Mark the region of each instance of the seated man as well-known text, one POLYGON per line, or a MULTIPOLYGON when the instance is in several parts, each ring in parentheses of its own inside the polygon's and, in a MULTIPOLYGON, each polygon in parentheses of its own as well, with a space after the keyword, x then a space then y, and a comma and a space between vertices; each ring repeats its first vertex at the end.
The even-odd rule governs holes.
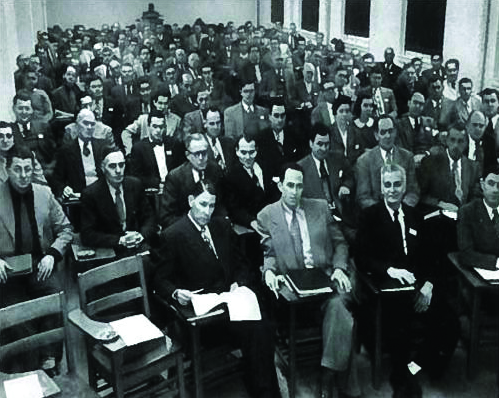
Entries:
POLYGON ((234 153, 235 141, 232 137, 227 137, 223 134, 222 127, 221 113, 219 109, 211 107, 206 111, 205 122, 205 133, 204 135, 208 143, 208 159, 216 162, 225 173, 228 167, 232 166, 234 159, 234 153))
MULTIPOLYGON (((67 246, 73 239, 72 228, 61 207, 48 187, 32 183, 32 178, 34 167, 34 155, 26 146, 16 145, 6 155, 7 181, 0 183, 0 266, 0 308, 57 292, 63 288, 57 265, 63 258, 67 246), (25 275, 11 275, 12 266, 9 262, 11 256, 20 256, 27 254, 31 255, 32 272, 25 275)), ((40 355, 40 362, 35 356, 29 365, 47 370, 56 371, 56 359, 60 360, 62 353, 62 347, 48 346, 40 355)), ((28 369, 18 369, 23 372, 28 369)))
MULTIPOLYGON (((247 265, 235 247, 231 224, 227 219, 212 217, 217 199, 213 184, 206 180, 197 182, 187 198, 190 211, 163 232, 161 238, 161 247, 159 253, 161 261, 155 276, 155 289, 162 297, 178 306, 186 306, 190 304, 193 293, 200 289, 207 293, 212 292, 219 293, 228 291, 238 286, 248 286, 247 273, 247 265)), ((247 376, 249 391, 252 397, 269 398, 280 397, 274 363, 274 348, 272 342, 272 332, 268 322, 263 318, 261 321, 243 321, 211 326, 218 326, 225 339, 227 334, 231 337, 235 337, 242 346, 243 356, 247 364, 247 376)))
POLYGON ((381 284, 399 281, 396 286, 413 285, 416 290, 401 292, 392 300, 385 300, 383 304, 383 332, 389 345, 392 362, 392 373, 390 380, 394 392, 393 397, 421 397, 422 393, 416 377, 411 375, 407 367, 412 361, 430 372, 430 376, 438 376, 442 374, 454 351, 459 334, 459 322, 444 300, 442 292, 432 281, 433 262, 426 249, 422 228, 422 219, 415 209, 402 203, 406 188, 406 172, 399 164, 387 164, 381 167, 380 176, 383 200, 364 210, 359 223, 356 248, 356 261, 359 269, 372 274, 373 279, 381 284))
POLYGON ((135 144, 132 149, 130 159, 130 174, 142 180, 143 188, 158 188, 163 185, 167 175, 178 163, 175 154, 179 149, 179 145, 176 145, 176 141, 173 137, 165 135, 166 128, 164 114, 158 110, 154 110, 147 115, 147 124, 148 137, 143 139, 135 144))
POLYGON ((119 256, 130 252, 124 249, 136 249, 141 250, 150 240, 156 232, 156 225, 151 207, 144 192, 142 184, 137 178, 124 176, 125 166, 125 161, 123 153, 119 149, 107 147, 102 154, 102 160, 99 165, 102 175, 99 179, 84 190, 81 197, 82 208, 81 231, 81 240, 84 245, 91 247, 99 247, 114 248, 119 256))
POLYGON ((357 185, 357 200, 361 208, 366 208, 380 201, 382 197, 380 186, 380 177, 378 171, 385 163, 395 163, 401 165, 406 170, 407 176, 407 188, 405 193, 404 202, 413 207, 418 203, 419 197, 419 190, 416 179, 415 170, 415 165, 412 153, 395 145, 397 133, 393 119, 388 115, 382 115, 379 120, 375 134, 378 145, 365 153, 358 158, 355 170, 357 185))
MULTIPOLYGON (((159 219, 161 227, 166 227, 172 224, 178 219, 187 213, 189 209, 187 198, 191 195, 196 183, 201 180, 207 179, 213 182, 217 186, 221 181, 222 175, 222 171, 218 165, 213 161, 208 160, 208 144, 205 138, 202 134, 191 134, 185 138, 186 153, 187 161, 169 173, 165 181, 163 194, 160 200, 159 219)), ((221 210, 220 201, 217 205, 216 215, 221 210)))
POLYGON ((352 343, 354 319, 349 309, 353 303, 351 292, 352 287, 348 274, 348 247, 341 231, 329 212, 327 202, 320 199, 302 199, 304 180, 302 167, 291 163, 283 166, 278 186, 282 194, 280 200, 265 207, 257 216, 257 230, 262 236, 262 243, 264 254, 263 277, 268 287, 277 294, 277 290, 288 269, 300 269, 312 267, 322 268, 330 277, 338 293, 327 300, 323 308, 323 350, 321 363, 322 367, 322 397, 332 397, 331 383, 335 372, 338 377, 339 389, 350 396, 360 396, 354 348, 352 343))
POLYGON ((461 261, 468 266, 476 266, 493 270, 499 268, 499 166, 494 166, 485 170, 481 179, 480 183, 483 194, 483 199, 476 199, 460 208, 458 215, 457 234, 461 261))

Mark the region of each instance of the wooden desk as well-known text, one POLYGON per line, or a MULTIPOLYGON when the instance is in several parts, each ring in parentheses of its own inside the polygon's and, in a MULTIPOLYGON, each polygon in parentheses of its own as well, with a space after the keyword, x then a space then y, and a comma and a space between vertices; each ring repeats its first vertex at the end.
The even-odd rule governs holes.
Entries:
MULTIPOLYGON (((280 358, 288 368, 288 388, 290 398, 294 398, 296 393, 296 380, 297 344, 297 309, 307 304, 316 303, 320 307, 320 303, 327 299, 331 294, 329 293, 304 297, 300 297, 286 285, 282 285, 279 291, 279 296, 283 298, 288 308, 288 315, 289 319, 288 326, 289 339, 288 348, 288 357, 286 361, 285 355, 279 347, 277 347, 277 352, 280 358)), ((310 340, 322 341, 322 331, 319 336, 310 340)))
POLYGON ((54 381, 50 378, 47 375, 43 370, 37 370, 28 372, 12 374, 8 374, 0 372, 0 398, 16 398, 14 397, 7 397, 6 392, 4 386, 4 381, 11 380, 31 375, 37 375, 39 381, 42 388, 44 398, 58 397, 61 393, 60 389, 54 381))
POLYGON ((483 294, 488 293, 499 293, 499 285, 490 283, 484 280, 475 272, 460 263, 458 253, 449 253, 448 257, 457 270, 462 284, 470 288, 471 294, 470 334, 468 341, 467 348, 468 353, 467 360, 467 374, 468 378, 472 378, 475 374, 476 368, 477 357, 480 346, 480 331, 482 322, 481 309, 481 303, 483 294))

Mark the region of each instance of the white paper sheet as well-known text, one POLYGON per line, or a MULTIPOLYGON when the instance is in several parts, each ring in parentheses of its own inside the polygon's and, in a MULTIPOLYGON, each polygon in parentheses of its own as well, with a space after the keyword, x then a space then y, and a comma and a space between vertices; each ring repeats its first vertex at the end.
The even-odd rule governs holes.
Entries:
POLYGON ((475 269, 480 275, 483 279, 490 281, 499 281, 499 270, 490 270, 477 267, 475 267, 475 269))
POLYGON ((149 319, 142 314, 139 314, 121 319, 110 323, 111 326, 121 338, 127 346, 130 346, 161 337, 163 337, 163 334, 160 329, 153 324, 149 319))
POLYGON ((7 398, 43 398, 43 390, 37 375, 35 373, 31 375, 25 376, 14 379, 4 381, 4 386, 7 398))

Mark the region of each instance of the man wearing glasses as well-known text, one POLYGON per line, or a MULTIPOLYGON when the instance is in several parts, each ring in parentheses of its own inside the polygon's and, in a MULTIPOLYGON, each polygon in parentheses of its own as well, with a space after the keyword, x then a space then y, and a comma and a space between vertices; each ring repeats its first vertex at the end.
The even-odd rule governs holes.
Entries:
MULTIPOLYGON (((184 141, 186 149, 186 153, 187 161, 180 166, 171 171, 166 178, 163 195, 161 199, 159 213, 159 223, 164 228, 168 227, 189 211, 189 204, 188 197, 193 194, 196 183, 208 179, 217 186, 221 183, 222 171, 216 162, 208 160, 208 143, 202 134, 195 133, 186 136, 184 141)), ((220 215, 225 213, 219 202, 215 209, 216 214, 220 215)))

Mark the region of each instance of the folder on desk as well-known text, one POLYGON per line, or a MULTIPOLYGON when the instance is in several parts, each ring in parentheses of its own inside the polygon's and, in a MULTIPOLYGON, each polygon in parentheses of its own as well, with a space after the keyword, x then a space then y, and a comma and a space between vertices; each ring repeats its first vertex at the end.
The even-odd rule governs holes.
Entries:
POLYGON ((332 293, 333 290, 330 278, 321 268, 306 268, 304 269, 297 269, 289 270, 286 277, 294 291, 300 296, 307 296, 328 293, 332 293))
POLYGON ((22 255, 7 257, 4 259, 6 262, 12 269, 7 271, 9 275, 13 276, 30 274, 32 271, 32 257, 30 253, 22 255))

